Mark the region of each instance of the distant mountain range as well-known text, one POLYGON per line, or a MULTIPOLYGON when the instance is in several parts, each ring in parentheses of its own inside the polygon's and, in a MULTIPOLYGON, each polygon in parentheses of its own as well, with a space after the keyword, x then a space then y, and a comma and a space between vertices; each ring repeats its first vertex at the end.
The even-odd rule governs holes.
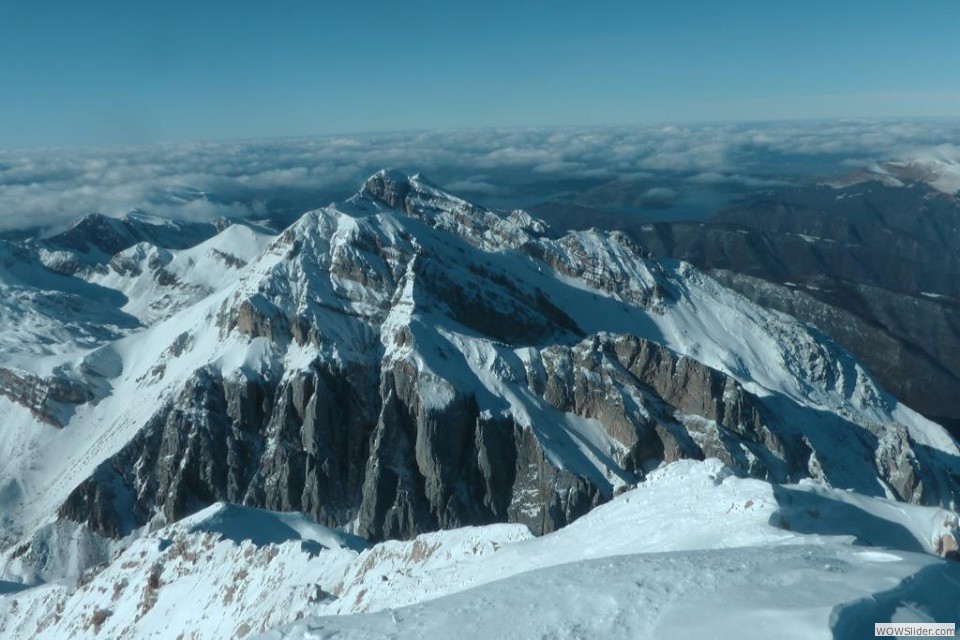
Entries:
POLYGON ((606 208, 599 216, 541 207, 539 213, 564 228, 617 228, 657 255, 691 262, 725 284, 762 305, 784 311, 819 328, 864 362, 881 383, 903 401, 960 435, 960 271, 960 203, 950 189, 956 186, 960 169, 947 163, 919 162, 880 165, 819 184, 772 189, 742 195, 710 217, 693 221, 661 221, 650 223, 606 208))

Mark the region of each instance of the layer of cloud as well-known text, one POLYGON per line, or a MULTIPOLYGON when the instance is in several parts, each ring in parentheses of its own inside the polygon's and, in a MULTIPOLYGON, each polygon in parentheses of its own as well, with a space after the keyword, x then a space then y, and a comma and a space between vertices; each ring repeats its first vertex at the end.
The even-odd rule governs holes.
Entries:
POLYGON ((91 211, 119 216, 135 209, 178 218, 208 219, 220 216, 266 216, 282 206, 306 209, 351 192, 369 173, 386 166, 425 174, 463 195, 507 200, 527 186, 553 180, 597 180, 662 175, 702 183, 738 182, 746 186, 778 185, 797 176, 833 173, 872 162, 929 158, 953 162, 960 161, 960 121, 846 121, 743 125, 611 128, 492 129, 166 145, 136 148, 0 152, 0 229, 61 226, 91 211))

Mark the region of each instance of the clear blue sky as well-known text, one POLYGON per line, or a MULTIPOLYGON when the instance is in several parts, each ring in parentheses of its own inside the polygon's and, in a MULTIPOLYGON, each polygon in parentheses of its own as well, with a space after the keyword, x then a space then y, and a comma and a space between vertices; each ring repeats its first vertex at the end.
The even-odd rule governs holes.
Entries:
POLYGON ((660 1, 561 0, 538 2, 381 1, 123 1, 1 0, 0 5, 0 148, 91 145, 456 127, 573 124, 606 124, 870 116, 960 116, 960 1, 954 0, 660 1))

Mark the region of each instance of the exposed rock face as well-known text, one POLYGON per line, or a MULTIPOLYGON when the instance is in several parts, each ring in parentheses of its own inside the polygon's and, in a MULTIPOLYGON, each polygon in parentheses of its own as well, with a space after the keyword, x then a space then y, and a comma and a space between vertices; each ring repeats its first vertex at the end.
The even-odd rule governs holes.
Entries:
POLYGON ((955 535, 945 534, 938 539, 935 550, 937 554, 946 559, 956 561, 960 561, 960 546, 959 546, 955 535))
MULTIPOLYGON (((72 493, 60 513, 111 537, 123 536, 159 515, 162 521, 173 522, 212 502, 227 501, 283 511, 302 511, 321 524, 343 527, 357 518, 359 533, 371 539, 407 538, 426 531, 509 520, 523 523, 542 534, 564 526, 611 496, 611 485, 564 470, 549 461, 534 430, 520 426, 512 416, 495 417, 480 409, 477 396, 446 385, 449 396, 441 404, 426 399, 425 380, 412 363, 403 359, 382 370, 377 385, 366 372, 312 371, 276 385, 248 379, 225 380, 210 368, 200 369, 176 399, 151 419, 139 436, 72 493), (132 503, 132 518, 121 510, 132 503)), ((680 458, 718 456, 747 473, 784 480, 801 474, 806 462, 802 448, 792 452, 765 424, 755 400, 729 377, 647 341, 627 336, 594 336, 572 347, 548 347, 529 363, 524 385, 559 411, 598 421, 618 443, 623 478, 630 484, 643 476, 643 468, 680 458), (756 457, 745 457, 742 447, 758 452, 756 457)))
POLYGON ((410 183, 405 175, 395 170, 387 170, 378 173, 367 180, 362 187, 362 192, 371 196, 383 202, 388 206, 395 209, 405 209, 407 198, 411 190, 410 183))
POLYGON ((44 378, 24 372, 19 372, 0 367, 0 394, 29 409, 37 419, 56 427, 63 427, 72 405, 82 404, 93 399, 93 393, 86 385, 54 375, 44 378))
POLYGON ((945 518, 940 531, 936 536, 933 545, 933 549, 936 554, 946 559, 960 562, 960 523, 956 514, 954 514, 945 518))
POLYGON ((358 530, 371 539, 404 538, 439 528, 512 520, 524 521, 537 531, 551 531, 578 517, 602 500, 600 489, 549 464, 534 437, 511 422, 479 416, 474 399, 460 397, 444 408, 422 408, 411 373, 399 365, 396 372, 386 372, 381 384, 386 395, 378 417, 370 414, 377 406, 370 396, 347 387, 343 375, 318 374, 296 379, 273 392, 258 384, 225 383, 206 370, 197 374, 174 404, 155 416, 139 436, 73 492, 59 513, 110 537, 121 537, 159 514, 161 521, 174 521, 212 502, 229 501, 283 511, 302 511, 323 525, 344 526, 359 516, 358 530), (132 518, 121 510, 132 502, 132 518), (405 386, 406 399, 398 397, 405 386))
POLYGON ((620 443, 629 448, 626 467, 639 473, 664 461, 688 458, 716 457, 742 473, 777 481, 784 481, 804 475, 810 451, 806 444, 768 426, 772 421, 756 399, 730 377, 689 358, 681 357, 660 345, 630 336, 594 336, 572 348, 553 347, 544 353, 542 376, 532 381, 534 388, 542 386, 544 399, 556 408, 600 421, 620 443))
POLYGON ((134 441, 99 467, 96 473, 73 492, 60 513, 73 520, 89 522, 94 529, 113 537, 121 537, 159 514, 161 521, 173 522, 212 502, 223 501, 256 505, 280 511, 303 511, 320 523, 342 526, 355 514, 372 420, 363 389, 358 389, 346 373, 326 371, 311 372, 280 386, 244 378, 224 380, 215 369, 203 368, 188 382, 180 395, 152 417, 134 441), (132 513, 123 512, 132 503, 132 513))

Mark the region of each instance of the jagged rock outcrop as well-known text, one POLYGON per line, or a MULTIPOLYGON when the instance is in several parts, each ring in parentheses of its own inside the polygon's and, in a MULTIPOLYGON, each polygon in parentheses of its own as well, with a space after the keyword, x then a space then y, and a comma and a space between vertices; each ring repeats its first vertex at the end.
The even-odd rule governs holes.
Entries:
POLYGON ((441 405, 425 400, 418 383, 418 373, 407 363, 399 363, 384 375, 382 382, 383 405, 373 437, 361 504, 359 532, 369 538, 409 537, 411 533, 509 520, 526 524, 535 532, 546 533, 567 524, 607 498, 601 488, 549 462, 533 432, 518 425, 512 417, 494 417, 480 410, 476 397, 450 388, 450 399, 441 405))
POLYGON ((113 537, 122 536, 156 518, 171 523, 213 502, 222 501, 255 505, 280 511, 303 511, 318 522, 342 527, 355 514, 372 420, 364 389, 353 388, 349 376, 340 372, 312 371, 281 385, 239 377, 225 380, 214 368, 202 368, 188 381, 180 394, 153 416, 133 441, 99 467, 93 476, 76 488, 60 509, 61 516, 88 523, 96 530, 113 537))
MULTIPOLYGON (((404 359, 380 371, 378 386, 371 383, 372 372, 311 371, 277 384, 253 379, 225 379, 210 367, 199 370, 177 398, 154 416, 138 436, 77 489, 61 508, 61 515, 118 538, 159 515, 161 521, 173 522, 212 502, 227 501, 283 511, 302 511, 321 524, 344 527, 356 518, 359 533, 371 539, 406 538, 426 531, 507 520, 521 522, 540 534, 564 526, 611 496, 611 486, 563 469, 549 460, 534 430, 520 425, 513 416, 494 416, 482 409, 477 396, 437 380, 449 394, 441 403, 431 400, 420 371, 404 359), (132 518, 118 509, 133 503, 132 518)), ((728 376, 634 336, 594 336, 576 345, 547 347, 528 364, 524 385, 560 412, 598 421, 622 447, 623 477, 632 483, 661 461, 718 456, 745 473, 782 480, 802 474, 804 451, 790 450, 766 425, 755 399, 728 376), (742 447, 756 453, 748 460, 742 447)))
POLYGON ((25 372, 0 367, 0 393, 12 401, 25 407, 39 420, 53 426, 62 428, 69 417, 74 405, 82 404, 93 400, 94 394, 85 384, 56 375, 42 377, 25 372))
POLYGON ((601 422, 614 438, 630 449, 625 467, 639 472, 665 461, 687 458, 717 457, 741 473, 781 482, 804 475, 810 450, 802 441, 771 429, 769 425, 778 421, 731 377, 689 358, 680 356, 658 344, 627 335, 593 337, 573 347, 552 347, 544 352, 541 373, 531 381, 534 389, 542 389, 543 398, 558 409, 601 422))

